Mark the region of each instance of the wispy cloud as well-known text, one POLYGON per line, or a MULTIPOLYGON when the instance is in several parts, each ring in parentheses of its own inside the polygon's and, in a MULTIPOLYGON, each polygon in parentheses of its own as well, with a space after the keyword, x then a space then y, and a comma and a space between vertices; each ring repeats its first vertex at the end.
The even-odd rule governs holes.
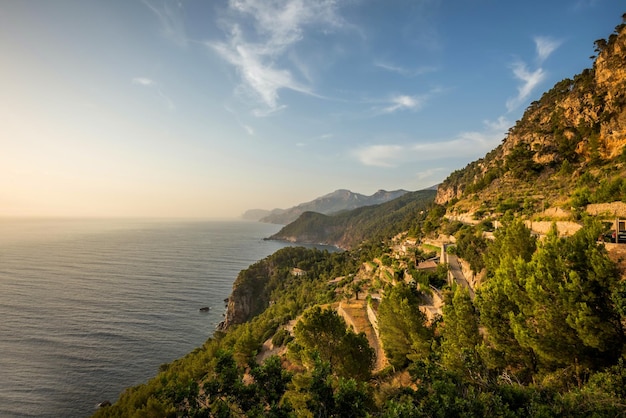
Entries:
POLYGON ((377 67, 390 72, 399 74, 406 77, 413 77, 421 75, 428 73, 437 71, 437 67, 431 66, 424 66, 416 68, 408 68, 391 64, 384 62, 377 62, 373 64, 377 67))
POLYGON ((553 39, 549 37, 539 36, 534 38, 536 46, 537 55, 537 59, 540 64, 542 63, 561 45, 562 41, 553 39))
POLYGON ((547 58, 561 45, 562 41, 547 37, 537 35, 534 39, 536 50, 536 55, 535 59, 538 66, 534 71, 529 70, 528 65, 524 62, 520 60, 515 61, 510 65, 515 78, 522 82, 517 89, 518 93, 515 97, 509 98, 506 102, 506 107, 509 112, 515 110, 526 101, 538 85, 546 79, 547 73, 541 66, 547 58))
POLYGON ((573 6, 573 10, 575 11, 579 11, 594 7, 599 3, 600 3, 600 0, 578 0, 573 6))
POLYGON ((439 88, 435 88, 428 92, 423 94, 416 95, 400 94, 396 94, 384 99, 372 100, 365 101, 365 103, 374 103, 375 105, 371 107, 369 116, 379 116, 404 111, 415 112, 420 111, 433 96, 442 92, 443 90, 439 88))
POLYGON ((480 131, 461 132, 455 137, 448 140, 401 144, 371 145, 357 149, 354 153, 355 157, 364 165, 379 167, 395 167, 402 164, 449 158, 475 158, 494 148, 504 137, 507 130, 510 126, 510 122, 503 116, 494 121, 484 121, 484 129, 480 131))
POLYGON ((248 135, 253 136, 255 135, 255 131, 254 130, 251 126, 243 124, 242 126, 244 129, 248 134, 248 135))
POLYGON ((407 110, 412 111, 417 111, 421 109, 425 101, 425 96, 418 96, 398 95, 391 98, 388 105, 380 110, 381 113, 393 113, 397 111, 407 110))
MULTIPOLYGON (((283 89, 291 90, 310 95, 315 95, 312 88, 298 81, 291 70, 285 63, 289 50, 304 38, 306 28, 316 26, 327 28, 341 28, 344 23, 337 13, 337 6, 335 0, 325 0, 313 2, 305 0, 277 0, 269 1, 247 0, 231 0, 229 4, 230 9, 242 22, 248 19, 253 23, 249 28, 235 22, 228 22, 227 42, 207 42, 208 46, 229 63, 235 67, 242 81, 237 91, 254 98, 265 108, 254 111, 255 116, 266 116, 279 110, 284 106, 279 103, 279 91, 283 89)), ((302 63, 297 63, 300 73, 307 75, 307 69, 302 67, 302 63)))
POLYGON ((511 111, 519 107, 531 94, 537 85, 538 85, 545 79, 546 74, 541 67, 532 72, 529 71, 525 63, 519 61, 512 64, 513 75, 523 83, 517 87, 518 95, 507 100, 506 105, 508 111, 511 111))
POLYGON ((162 0, 156 5, 157 2, 148 0, 142 0, 142 3, 150 9, 157 17, 160 23, 163 36, 165 37, 180 47, 187 47, 187 42, 186 31, 184 21, 184 10, 182 1, 178 0, 162 0))
POLYGON ((156 82, 153 79, 145 77, 135 77, 131 80, 132 84, 143 86, 154 90, 158 96, 167 106, 171 110, 175 110, 175 106, 172 100, 165 94, 163 92, 156 82))
POLYGON ((435 181, 435 176, 447 169, 442 168, 444 167, 440 167, 438 168, 433 168, 429 169, 416 173, 415 177, 417 181, 435 181))
POLYGON ((151 79, 144 77, 136 77, 132 79, 132 83, 135 84, 146 86, 150 86, 154 84, 154 81, 151 79))
POLYGON ((405 152, 407 147, 400 145, 372 145, 356 150, 355 153, 359 161, 363 164, 368 166, 385 167, 395 167, 405 152))

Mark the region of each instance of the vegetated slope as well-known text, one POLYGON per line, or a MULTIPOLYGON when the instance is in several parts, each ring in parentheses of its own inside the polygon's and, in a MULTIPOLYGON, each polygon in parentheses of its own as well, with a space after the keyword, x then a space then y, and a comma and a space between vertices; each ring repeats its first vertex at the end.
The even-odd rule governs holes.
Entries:
POLYGON ((298 268, 315 278, 326 277, 331 278, 329 271, 333 271, 333 267, 337 265, 347 266, 349 262, 346 258, 346 254, 323 251, 301 247, 286 247, 244 269, 238 275, 233 285, 233 289, 228 299, 224 321, 218 325, 218 330, 225 330, 234 325, 243 323, 266 310, 276 289, 285 287, 289 280, 293 279, 292 268, 298 268))
POLYGON ((435 190, 424 190, 407 193, 396 199, 379 205, 367 206, 333 215, 328 215, 312 212, 305 212, 295 221, 281 229, 278 233, 269 238, 294 242, 332 245, 348 249, 356 246, 367 239, 374 239, 378 236, 391 236, 395 233, 407 230, 419 219, 423 219, 427 208, 433 201, 436 194, 435 190))
POLYGON ((501 145, 484 157, 453 173, 440 185, 436 199, 437 203, 454 202, 458 210, 471 211, 482 205, 484 210, 490 211, 506 196, 512 204, 524 205, 529 213, 550 206, 558 206, 566 204, 573 189, 581 185, 580 175, 587 173, 582 182, 588 183, 592 194, 601 179, 608 183, 624 176, 626 156, 623 150, 626 143, 626 32, 624 24, 620 24, 608 40, 599 40, 595 42, 598 55, 591 69, 587 69, 572 79, 564 79, 528 107, 520 121, 511 129, 501 145))
MULTIPOLYGON (((249 287, 251 295, 258 295, 259 303, 245 315, 245 322, 216 333, 205 344, 183 358, 161 366, 158 375, 145 384, 126 390, 115 404, 96 411, 96 417, 159 416, 225 416, 482 417, 486 416, 527 417, 607 417, 626 416, 626 280, 597 239, 601 226, 592 218, 572 237, 559 237, 554 229, 541 240, 534 236, 519 217, 507 213, 490 240, 484 237, 482 229, 441 219, 445 208, 436 205, 422 218, 408 195, 382 206, 376 216, 364 217, 364 224, 390 211, 388 222, 379 224, 379 233, 353 251, 332 253, 301 248, 286 248, 243 271, 234 287, 249 287), (444 301, 442 317, 428 322, 420 308, 433 282, 416 268, 421 254, 415 243, 427 233, 456 234, 456 254, 470 261, 473 270, 485 271, 485 280, 477 284, 475 298, 462 286, 440 285, 444 301), (372 311, 390 367, 374 373, 372 352, 364 335, 353 332, 335 310, 340 301, 363 297, 372 311), (256 362, 259 349, 269 343, 284 354, 256 362), (391 238, 396 230, 412 228, 411 243, 401 234, 391 238), (304 270, 307 274, 294 274, 294 267, 304 270)), ((577 169, 581 178, 588 174, 590 165, 580 162, 577 169)), ((493 182, 511 176, 512 165, 493 182)), ((352 218, 369 209, 362 208, 352 218)))
POLYGON ((302 203, 294 207, 287 209, 275 209, 265 216, 258 219, 262 222, 286 225, 292 222, 305 212, 310 211, 325 214, 330 214, 346 210, 354 209, 365 206, 380 204, 395 199, 409 192, 405 190, 401 190, 390 191, 380 190, 370 196, 352 192, 344 189, 341 189, 317 198, 309 202, 302 203))

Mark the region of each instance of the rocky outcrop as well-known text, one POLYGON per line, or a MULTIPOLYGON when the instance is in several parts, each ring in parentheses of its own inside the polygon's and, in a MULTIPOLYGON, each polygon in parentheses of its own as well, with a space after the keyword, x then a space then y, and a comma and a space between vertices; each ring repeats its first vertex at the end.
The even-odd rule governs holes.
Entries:
POLYGON ((269 303, 269 292, 267 288, 267 284, 270 279, 272 263, 268 260, 263 260, 254 264, 247 269, 240 272, 234 283, 231 294, 226 301, 226 311, 224 315, 224 320, 217 326, 217 330, 224 331, 230 326, 243 323, 266 309, 269 303))
POLYGON ((463 197, 466 192, 479 190, 507 175, 513 175, 516 167, 521 174, 530 171, 540 172, 547 167, 558 168, 566 160, 575 169, 593 163, 608 161, 622 154, 626 141, 626 24, 620 24, 607 41, 601 40, 596 41, 597 57, 592 68, 584 71, 572 79, 564 79, 527 108, 522 118, 509 132, 501 145, 484 157, 453 173, 439 186, 436 202, 442 204, 463 197), (519 159, 526 160, 524 165, 519 165, 519 159))

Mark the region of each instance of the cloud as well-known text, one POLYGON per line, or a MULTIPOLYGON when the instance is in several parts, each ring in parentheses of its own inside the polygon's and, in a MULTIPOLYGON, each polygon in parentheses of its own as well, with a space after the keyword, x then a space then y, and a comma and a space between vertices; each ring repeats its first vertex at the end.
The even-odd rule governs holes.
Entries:
POLYGON ((543 36, 536 36, 534 39, 536 50, 536 60, 538 67, 534 71, 530 71, 526 63, 522 61, 518 60, 512 63, 511 67, 514 77, 523 83, 517 87, 518 92, 517 96, 510 98, 506 101, 506 107, 509 112, 515 110, 527 100, 537 86, 546 79, 547 74, 541 66, 546 59, 561 45, 562 41, 543 36))
POLYGON ((599 2, 600 4, 600 0, 579 0, 574 4, 573 9, 575 11, 579 11, 595 7, 599 2))
POLYGON ((437 67, 431 66, 424 66, 412 69, 399 66, 383 62, 377 62, 373 64, 379 68, 383 69, 387 71, 399 74, 406 77, 412 77, 422 75, 428 73, 437 71, 437 67))
MULTIPOLYGON (((234 66, 242 81, 237 91, 255 99, 265 109, 258 109, 253 113, 258 116, 267 116, 284 107, 279 102, 279 91, 285 89, 316 96, 312 88, 296 80, 291 69, 286 66, 284 58, 288 56, 288 51, 304 38, 306 27, 313 26, 336 28, 343 27, 344 22, 336 13, 336 4, 334 0, 311 1, 303 0, 231 0, 228 7, 243 23, 229 22, 226 42, 207 42, 207 46, 212 49, 227 62, 234 66), (244 21, 251 21, 253 25, 243 26, 244 21)), ((299 72, 306 75, 309 71, 300 63, 296 63, 299 72)))
POLYGON ((363 165, 379 167, 393 167, 403 164, 440 159, 461 158, 476 158, 491 150, 500 143, 511 124, 505 117, 501 117, 494 121, 484 120, 484 129, 479 131, 462 132, 450 140, 401 144, 371 145, 355 150, 354 155, 363 165))
POLYGON ((448 170, 441 167, 437 168, 433 168, 429 169, 416 173, 415 177, 417 181, 421 181, 434 179, 435 175, 445 170, 448 170))
POLYGON ((135 84, 146 86, 150 86, 154 84, 154 81, 151 79, 143 77, 136 77, 132 79, 132 83, 135 84))
POLYGON ((516 97, 508 99, 506 103, 507 110, 511 111, 519 107, 531 94, 537 85, 546 79, 546 74, 542 68, 539 68, 532 72, 529 71, 525 63, 519 61, 512 64, 513 74, 519 80, 523 82, 518 88, 518 93, 516 97))
POLYGON ((393 113, 397 111, 405 110, 409 110, 416 111, 421 109, 426 99, 422 96, 417 96, 399 95, 391 98, 389 105, 381 109, 381 113, 393 113))
POLYGON ((155 81, 149 78, 145 77, 136 77, 132 79, 132 83, 138 85, 147 87, 152 89, 156 92, 158 96, 167 106, 171 110, 175 110, 175 106, 173 102, 161 89, 155 81))
POLYGON ((536 47, 537 57, 538 62, 541 64, 561 45, 562 41, 553 39, 548 37, 538 36, 534 38, 536 47))
POLYGON ((361 163, 368 166, 387 167, 395 167, 401 158, 404 152, 406 147, 399 145, 374 145, 362 148, 356 151, 356 156, 361 163))
POLYGON ((187 40, 184 19, 184 11, 182 3, 180 0, 163 0, 159 6, 154 5, 150 0, 142 0, 142 3, 150 9, 158 18, 160 23, 162 32, 165 37, 180 47, 187 47, 187 40))
POLYGON ((244 129, 248 134, 248 135, 253 136, 255 135, 255 132, 253 128, 248 125, 243 124, 242 126, 244 129))

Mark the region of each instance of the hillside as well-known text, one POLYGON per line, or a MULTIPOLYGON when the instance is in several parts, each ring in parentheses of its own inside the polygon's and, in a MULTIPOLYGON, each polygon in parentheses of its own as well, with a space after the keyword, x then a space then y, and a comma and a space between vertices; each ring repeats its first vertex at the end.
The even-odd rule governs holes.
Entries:
POLYGON ((563 79, 529 106, 522 117, 503 140, 502 144, 482 158, 453 173, 440 185, 436 199, 439 204, 452 203, 449 209, 451 213, 477 212, 484 213, 498 212, 497 207, 506 199, 506 206, 517 208, 528 215, 553 207, 571 208, 581 202, 571 202, 571 194, 578 188, 587 188, 583 193, 592 195, 600 190, 599 196, 589 199, 592 204, 623 199, 626 195, 622 192, 615 192, 608 189, 620 189, 620 181, 626 174, 624 146, 626 142, 626 34, 622 23, 607 40, 597 40, 595 44, 598 55, 592 67, 571 79, 563 79))
POLYGON ((243 215, 248 219, 252 219, 253 216, 260 215, 256 220, 263 222, 286 225, 296 220, 299 216, 305 212, 314 212, 322 214, 331 214, 346 210, 352 210, 360 207, 380 204, 394 199, 408 193, 406 190, 399 190, 391 191, 379 190, 371 196, 368 196, 343 189, 340 189, 333 192, 317 198, 311 201, 303 203, 288 209, 275 209, 264 214, 258 210, 248 211, 243 215))
POLYGON ((625 211, 621 202, 587 207, 589 203, 626 198, 624 181, 626 105, 626 25, 620 25, 608 41, 597 41, 599 55, 592 69, 558 84, 530 107, 499 148, 451 175, 438 190, 409 193, 387 203, 355 209, 330 216, 307 211, 274 238, 332 243, 348 250, 334 253, 298 247, 283 249, 241 272, 234 283, 223 326, 202 346, 182 359, 161 366, 159 374, 147 383, 127 390, 114 405, 101 408, 95 416, 403 417, 626 417, 626 281, 625 244, 599 242, 605 227, 595 213, 625 211), (566 218, 577 227, 562 234, 550 218, 566 218), (548 227, 540 234, 533 233, 528 225, 546 221, 548 227))
POLYGON ((407 193, 400 197, 388 202, 371 206, 366 206, 332 215, 328 215, 312 212, 305 212, 295 221, 286 226, 269 238, 293 242, 331 245, 347 249, 354 248, 367 239, 371 240, 381 236, 392 236, 399 232, 410 229, 412 225, 425 217, 425 212, 437 193, 433 189, 407 193))

